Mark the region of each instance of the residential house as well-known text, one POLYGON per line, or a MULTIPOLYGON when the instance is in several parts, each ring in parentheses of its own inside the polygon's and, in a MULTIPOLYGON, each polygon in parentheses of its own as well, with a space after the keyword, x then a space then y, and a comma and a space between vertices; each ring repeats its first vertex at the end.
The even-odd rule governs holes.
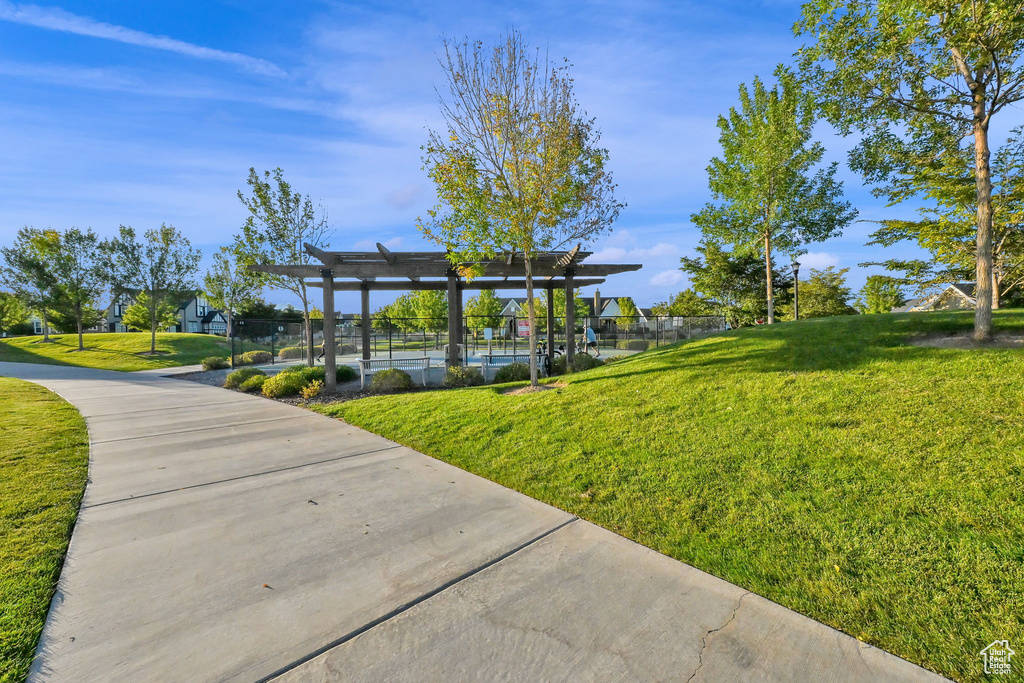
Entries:
POLYGON ((903 306, 891 310, 898 313, 909 312, 948 310, 973 310, 976 306, 975 293, 975 283, 951 283, 940 291, 931 295, 909 301, 903 306))
MULTIPOLYGON (((176 312, 177 323, 167 329, 171 332, 183 332, 225 335, 227 328, 227 320, 222 311, 212 308, 202 296, 196 295, 180 303, 176 312)), ((106 311, 105 329, 110 332, 126 332, 131 331, 122 322, 124 313, 134 300, 134 295, 126 294, 110 304, 106 311)))

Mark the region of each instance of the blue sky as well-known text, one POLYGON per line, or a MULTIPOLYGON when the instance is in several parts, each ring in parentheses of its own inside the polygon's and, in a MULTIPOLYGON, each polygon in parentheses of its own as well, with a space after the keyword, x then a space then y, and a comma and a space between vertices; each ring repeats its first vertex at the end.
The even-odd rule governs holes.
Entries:
MULTIPOLYGON (((421 168, 420 151, 428 127, 440 127, 435 86, 442 82, 437 57, 442 35, 496 41, 513 25, 531 42, 573 62, 577 97, 601 128, 621 197, 628 203, 613 233, 591 245, 596 259, 644 263, 643 270, 608 280, 602 294, 631 295, 643 306, 666 299, 686 285, 677 263, 700 239, 688 217, 709 199, 705 167, 717 150, 716 117, 735 103, 738 83, 769 76, 777 63, 788 61, 799 44, 790 32, 800 4, 790 1, 693 3, 679 2, 264 2, 256 0, 180 0, 176 2, 67 2, 54 6, 0 1, 0 242, 7 244, 20 226, 87 227, 111 236, 121 223, 143 229, 166 222, 177 226, 207 256, 231 240, 246 216, 235 192, 244 188, 248 169, 282 167, 294 187, 326 205, 334 228, 333 249, 371 249, 377 240, 395 249, 429 249, 413 224, 433 202, 433 191, 421 168)), ((809 247, 805 265, 851 267, 850 284, 858 288, 868 273, 856 263, 912 253, 863 247, 872 225, 858 222, 841 237, 809 247)), ((912 205, 888 210, 844 167, 847 196, 868 220, 914 214, 912 205)), ((843 160, 851 141, 836 138, 825 125, 818 126, 830 159, 843 160)), ((339 294, 339 309, 356 310, 356 299, 339 294)), ((271 300, 289 302, 288 295, 279 291, 271 300)), ((389 300, 381 293, 374 307, 389 300)))

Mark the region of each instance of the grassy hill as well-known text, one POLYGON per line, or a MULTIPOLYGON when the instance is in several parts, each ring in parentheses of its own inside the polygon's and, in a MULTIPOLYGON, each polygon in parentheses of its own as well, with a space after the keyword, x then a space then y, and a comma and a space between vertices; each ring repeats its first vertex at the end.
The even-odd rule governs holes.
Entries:
POLYGON ((206 357, 218 355, 226 357, 231 353, 226 339, 210 335, 183 333, 158 333, 156 339, 157 356, 140 355, 150 351, 150 335, 146 333, 95 333, 84 336, 85 351, 78 351, 78 336, 73 334, 51 335, 52 343, 43 343, 41 335, 0 339, 0 361, 68 365, 122 371, 131 371, 196 364, 206 357))
MULTIPOLYGON (((943 674, 963 680, 981 679, 978 651, 997 638, 1024 644, 1024 350, 963 350, 922 347, 907 342, 923 334, 944 334, 971 328, 968 314, 903 314, 822 319, 743 329, 646 353, 565 379, 565 388, 512 397, 490 387, 370 398, 321 408, 331 414, 557 506, 943 674)), ((996 327, 1024 331, 1024 313, 999 312, 996 327)))

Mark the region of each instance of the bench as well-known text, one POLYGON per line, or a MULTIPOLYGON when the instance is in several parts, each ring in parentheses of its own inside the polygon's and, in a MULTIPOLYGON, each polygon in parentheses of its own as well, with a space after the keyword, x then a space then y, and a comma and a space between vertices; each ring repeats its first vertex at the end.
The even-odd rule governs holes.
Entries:
MULTIPOLYGON (((481 354, 481 371, 485 382, 488 381, 488 369, 498 368, 510 365, 514 363, 521 363, 529 366, 531 354, 525 352, 511 354, 507 353, 495 354, 481 354)), ((543 363, 540 363, 539 367, 543 368, 543 363)), ((539 362, 542 359, 538 358, 539 362)))
POLYGON ((373 359, 358 359, 360 374, 360 388, 364 389, 366 376, 382 370, 392 369, 409 370, 420 370, 423 387, 427 385, 427 373, 430 367, 430 357, 415 357, 413 358, 373 359))

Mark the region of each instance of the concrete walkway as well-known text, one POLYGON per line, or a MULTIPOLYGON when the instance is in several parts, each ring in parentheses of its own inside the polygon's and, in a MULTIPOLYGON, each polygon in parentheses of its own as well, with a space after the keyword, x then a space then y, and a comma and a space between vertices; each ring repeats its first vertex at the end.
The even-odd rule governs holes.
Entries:
POLYGON ((465 680, 938 681, 935 675, 755 595, 520 494, 338 421, 269 400, 147 373, 128 374, 53 366, 0 363, 0 374, 28 379, 60 393, 86 416, 91 438, 90 480, 30 680, 62 681, 465 680))

